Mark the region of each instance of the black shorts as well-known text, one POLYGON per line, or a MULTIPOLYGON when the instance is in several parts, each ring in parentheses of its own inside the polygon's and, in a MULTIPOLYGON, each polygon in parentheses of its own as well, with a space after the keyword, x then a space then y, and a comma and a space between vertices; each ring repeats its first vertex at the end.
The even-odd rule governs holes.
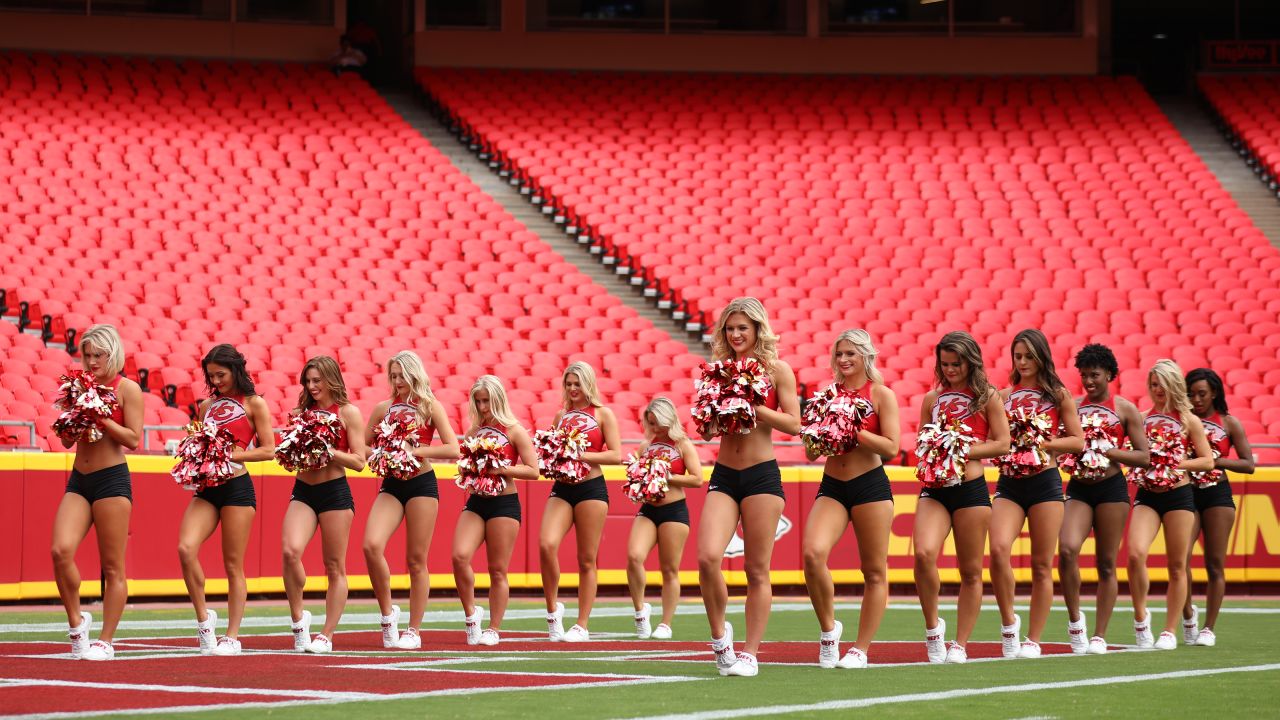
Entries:
POLYGON ((1128 486, 1124 473, 1120 472, 1092 483, 1083 482, 1076 479, 1069 480, 1066 491, 1066 500, 1082 502, 1095 509, 1099 504, 1118 503, 1131 504, 1128 486))
POLYGON ((85 474, 73 469, 66 484, 65 491, 83 496, 91 505, 99 500, 115 497, 124 497, 132 502, 131 477, 127 463, 124 463, 85 474))
POLYGON ((771 494, 785 499, 779 466, 775 460, 770 460, 739 470, 732 469, 717 463, 714 467, 711 476, 708 491, 727 494, 740 504, 746 497, 762 494, 771 494))
POLYGON ((402 480, 394 478, 384 478, 380 488, 380 493, 385 493, 395 498, 403 505, 407 505, 410 500, 417 497, 439 499, 438 484, 434 470, 430 470, 407 480, 402 480))
POLYGON ((677 501, 663 505, 642 504, 636 516, 645 517, 652 521, 658 527, 667 522, 677 522, 690 526, 690 517, 686 500, 682 498, 677 501))
POLYGON ((1155 492, 1142 488, 1138 489, 1134 502, 1134 506, 1146 506, 1154 510, 1162 517, 1167 513, 1173 511, 1184 510, 1192 512, 1196 511, 1191 485, 1185 485, 1163 492, 1155 492))
POLYGON ((518 494, 512 494, 490 497, 471 494, 466 502, 464 511, 469 511, 477 515, 486 522, 492 519, 500 517, 512 518, 518 522, 522 520, 520 503, 518 494))
POLYGON ((256 498, 254 485, 249 475, 245 473, 237 476, 217 486, 201 490, 195 493, 195 497, 199 498, 213 505, 217 510, 227 506, 242 507, 256 507, 256 498))
POLYGON ((555 482, 549 497, 560 499, 573 506, 585 501, 596 500, 608 503, 608 494, 606 482, 603 476, 597 476, 585 480, 580 483, 571 483, 555 482))
POLYGON ((1064 502, 1063 484, 1060 471, 1055 466, 1030 476, 1022 477, 999 476, 996 491, 993 499, 1000 498, 1016 502, 1025 513, 1034 505, 1047 502, 1064 502))
POLYGON ((353 498, 346 475, 313 486, 296 480, 290 500, 301 502, 309 507, 318 515, 324 512, 346 510, 354 511, 355 507, 353 498))
POLYGON ((841 503, 848 510, 857 505, 881 501, 892 501, 893 498, 889 479, 882 465, 877 467, 845 482, 824 473, 816 497, 826 497, 841 503))
POLYGON ((1215 507, 1229 507, 1235 509, 1235 505, 1231 488, 1228 481, 1224 479, 1212 486, 1202 489, 1192 485, 1193 500, 1197 513, 1215 507))
POLYGON ((940 488, 922 488, 919 497, 932 499, 942 504, 947 511, 952 515, 959 510, 971 507, 991 507, 991 498, 988 493, 987 483, 984 477, 967 480, 958 485, 940 488))

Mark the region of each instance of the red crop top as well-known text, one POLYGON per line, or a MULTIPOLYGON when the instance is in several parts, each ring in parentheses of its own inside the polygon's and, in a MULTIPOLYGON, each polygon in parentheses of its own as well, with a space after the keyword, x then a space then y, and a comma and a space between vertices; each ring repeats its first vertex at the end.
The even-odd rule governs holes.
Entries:
POLYGON ((397 419, 407 422, 414 422, 417 426, 417 433, 419 445, 426 446, 430 444, 434 436, 434 428, 429 418, 425 422, 419 421, 417 410, 414 406, 403 402, 395 402, 387 409, 386 419, 397 419))
POLYGON ((1109 399, 1100 403, 1090 402, 1086 399, 1082 400, 1077 413, 1081 419, 1093 416, 1101 416, 1104 429, 1116 447, 1123 447, 1127 434, 1123 420, 1119 415, 1116 406, 1116 399, 1113 394, 1109 399))
POLYGON ((580 410, 568 410, 561 417, 557 427, 567 429, 575 429, 587 435, 588 441, 587 452, 601 452, 605 446, 602 430, 595 416, 596 407, 590 405, 580 410))
POLYGON ((236 446, 246 450, 256 446, 256 433, 243 402, 243 397, 216 397, 208 406, 204 418, 204 422, 213 424, 229 432, 235 440, 236 446))
POLYGON ((976 412, 973 407, 975 395, 971 389, 967 388, 961 390, 940 390, 931 412, 932 422, 939 423, 954 420, 961 421, 971 429, 973 435, 980 443, 989 437, 989 425, 985 415, 985 408, 978 408, 976 412))
POLYGON ((497 427, 485 425, 478 429, 475 433, 475 437, 493 439, 503 446, 503 452, 513 465, 518 464, 520 461, 515 448, 505 431, 497 427))
POLYGON ((654 439, 646 450, 645 455, 649 457, 662 457, 670 463, 670 475, 684 475, 686 471, 682 455, 679 449, 667 439, 654 439))

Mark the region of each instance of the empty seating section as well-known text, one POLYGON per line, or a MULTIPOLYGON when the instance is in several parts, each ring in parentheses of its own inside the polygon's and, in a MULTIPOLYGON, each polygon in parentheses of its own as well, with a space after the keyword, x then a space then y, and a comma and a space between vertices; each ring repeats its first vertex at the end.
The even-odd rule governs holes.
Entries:
POLYGON ((1264 171, 1273 180, 1280 176, 1280 75, 1247 74, 1243 75, 1202 75, 1197 79, 1200 90, 1232 132, 1246 147, 1264 171))
MULTIPOLYGON (((339 358, 350 393, 365 413, 387 393, 383 362, 395 352, 410 347, 421 354, 459 432, 465 428, 466 393, 476 376, 491 371, 505 378, 523 422, 545 427, 558 406, 560 373, 572 357, 587 359, 601 371, 602 387, 621 419, 624 437, 639 438, 638 413, 650 396, 662 392, 687 398, 699 359, 567 263, 466 178, 359 79, 334 76, 322 67, 37 56, 0 53, 0 289, 6 290, 7 320, 15 320, 19 301, 29 305, 29 315, 82 331, 92 322, 115 323, 126 341, 131 378, 147 370, 146 424, 184 424, 187 413, 164 404, 159 393, 172 384, 180 408, 205 394, 198 361, 215 342, 230 342, 244 352, 279 425, 298 398, 298 373, 306 357, 326 352, 339 358)), ((0 419, 37 420, 45 449, 58 445, 48 431, 58 374, 74 360, 11 322, 0 322, 0 419)))
POLYGON ((914 432, 921 398, 931 383, 931 345, 948 329, 970 329, 980 340, 997 384, 1007 385, 1010 339, 1020 329, 1039 326, 1049 337, 1065 381, 1079 392, 1071 357, 1088 341, 1113 346, 1122 365, 1118 391, 1146 406, 1145 371, 1157 358, 1172 357, 1186 369, 1209 364, 1227 379, 1232 407, 1255 443, 1280 440, 1280 258, 1135 81, 1109 78, 870 78, 668 75, 422 69, 419 81, 441 107, 618 256, 639 267, 671 299, 707 321, 734 295, 755 294, 765 301, 783 338, 783 352, 811 392, 829 377, 826 358, 836 330, 860 325, 872 331, 882 351, 882 365, 905 406, 904 421, 914 432))

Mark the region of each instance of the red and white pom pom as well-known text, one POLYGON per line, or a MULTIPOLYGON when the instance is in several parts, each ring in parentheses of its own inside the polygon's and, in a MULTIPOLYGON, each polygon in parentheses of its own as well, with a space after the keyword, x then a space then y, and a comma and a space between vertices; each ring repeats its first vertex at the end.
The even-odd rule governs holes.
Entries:
MULTIPOLYGON (((1203 489, 1215 486, 1220 482, 1225 479, 1225 473, 1221 470, 1216 469, 1208 471, 1189 472, 1188 475, 1197 488, 1203 489)), ((1221 457, 1221 450, 1216 446, 1211 446, 1212 457, 1216 460, 1221 457)))
POLYGON ((772 381, 761 363, 752 357, 736 360, 724 360, 703 365, 702 377, 697 385, 697 390, 691 414, 701 433, 708 436, 742 434, 750 433, 756 425, 755 407, 764 403, 772 387, 772 381))
POLYGON ((1021 406, 1012 410, 1009 418, 1011 438, 1011 452, 996 459, 996 464, 1002 474, 1009 476, 1023 476, 1034 473, 1050 463, 1049 454, 1040 446, 1053 438, 1054 426, 1048 415, 1026 406, 1021 406))
POLYGON ((585 480, 590 470, 589 465, 580 459, 589 445, 588 435, 577 428, 565 427, 558 427, 550 430, 542 430, 535 433, 534 440, 535 450, 539 460, 540 473, 545 477, 554 481, 568 483, 578 483, 585 480))
POLYGON ((1148 440, 1150 451, 1150 466, 1146 468, 1135 468, 1130 476, 1131 480, 1141 487, 1149 489, 1161 489, 1175 487, 1181 480, 1184 474, 1177 468, 1186 457, 1187 449, 1185 437, 1181 433, 1162 426, 1158 426, 1148 431, 1148 440))
POLYGON ((505 445, 493 438, 472 436, 464 439, 461 444, 461 456, 457 464, 458 474, 455 483, 458 487, 477 495, 486 496, 498 496, 505 490, 506 480, 496 472, 510 466, 511 462, 505 453, 505 445))
POLYGON ((868 418, 874 411, 870 402, 838 384, 832 384, 814 396, 807 405, 802 419, 804 424, 801 433, 801 439, 808 451, 814 455, 837 456, 850 452, 857 446, 859 434, 864 427, 868 418))
POLYGON ((184 428, 188 434, 178 445, 176 452, 177 462, 171 470, 172 477, 183 489, 197 491, 221 485, 233 477, 238 469, 230 458, 235 449, 235 440, 229 431, 211 422, 193 421, 184 428))
POLYGON ((659 455, 646 453, 642 455, 632 454, 625 460, 626 479, 623 485, 624 496, 637 503, 662 500, 668 491, 671 472, 671 464, 666 458, 659 455))
POLYGON ((403 480, 415 477, 422 465, 414 452, 419 446, 416 421, 403 415, 392 415, 388 414, 376 428, 368 463, 370 470, 379 477, 403 480))
POLYGON ((99 441, 103 436, 100 421, 110 417, 119 407, 117 396, 112 388, 98 383, 91 373, 83 370, 75 370, 60 378, 59 396, 54 403, 54 408, 62 412, 52 425, 53 431, 59 436, 77 442, 82 441, 91 443, 99 441))
POLYGON ((275 458, 282 467, 290 472, 323 468, 332 461, 334 448, 338 443, 344 428, 341 419, 334 413, 312 409, 303 412, 295 417, 291 425, 285 432, 275 451, 275 458))
POLYGON ((1082 417, 1080 421, 1084 435, 1085 447, 1081 454, 1071 453, 1063 455, 1059 460, 1060 468, 1074 477, 1092 480, 1100 479, 1106 476, 1111 468, 1111 460, 1105 454, 1116 447, 1112 436, 1108 433, 1104 418, 1099 414, 1092 413, 1082 417))
POLYGON ((919 459, 916 470, 917 479, 926 487, 935 488, 949 487, 961 484, 965 479, 965 469, 971 448, 976 441, 969 426, 958 420, 952 420, 942 424, 928 423, 920 428, 917 438, 917 455, 919 459))

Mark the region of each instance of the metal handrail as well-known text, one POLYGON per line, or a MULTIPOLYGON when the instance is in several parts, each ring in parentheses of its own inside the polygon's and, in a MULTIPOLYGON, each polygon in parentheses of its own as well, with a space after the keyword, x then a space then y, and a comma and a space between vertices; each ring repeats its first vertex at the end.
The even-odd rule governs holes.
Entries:
POLYGON ((36 430, 36 423, 31 421, 11 420, 0 420, 0 427, 26 427, 28 431, 29 439, 27 447, 37 447, 36 442, 37 433, 36 430))

